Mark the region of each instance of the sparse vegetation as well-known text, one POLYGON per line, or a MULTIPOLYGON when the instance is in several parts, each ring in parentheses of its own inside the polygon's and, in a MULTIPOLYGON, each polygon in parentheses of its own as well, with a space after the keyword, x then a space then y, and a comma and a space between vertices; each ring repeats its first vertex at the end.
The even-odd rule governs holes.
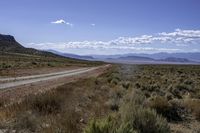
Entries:
POLYGON ((59 67, 61 68, 74 67, 72 66, 79 67, 95 66, 103 64, 102 62, 96 62, 80 60, 76 59, 66 58, 58 56, 44 56, 27 54, 13 53, 4 53, 0 52, 0 76, 15 76, 19 73, 16 73, 20 70, 28 69, 29 71, 33 71, 34 69, 59 67))
POLYGON ((4 106, 6 102, 2 99, 0 113, 0 125, 1 129, 11 129, 19 131, 34 132, 61 132, 78 133, 78 132, 93 133, 157 133, 180 132, 186 129, 188 131, 195 132, 200 130, 198 126, 200 118, 200 80, 199 76, 200 70, 200 66, 156 65, 114 65, 107 72, 95 78, 82 79, 82 80, 64 85, 43 94, 29 96, 20 103, 8 106, 4 106), (186 126, 188 122, 191 126, 186 126))

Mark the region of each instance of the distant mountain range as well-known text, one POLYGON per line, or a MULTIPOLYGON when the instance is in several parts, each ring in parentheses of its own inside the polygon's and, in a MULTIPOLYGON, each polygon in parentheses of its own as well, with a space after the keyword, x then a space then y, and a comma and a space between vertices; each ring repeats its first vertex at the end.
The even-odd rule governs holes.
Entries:
POLYGON ((109 55, 90 55, 94 58, 101 59, 106 59, 110 58, 115 59, 123 57, 129 57, 133 56, 146 57, 154 59, 160 60, 173 57, 174 58, 184 58, 192 61, 196 61, 199 62, 200 60, 200 52, 188 53, 168 53, 160 52, 162 53, 146 54, 142 54, 144 53, 138 54, 131 53, 129 54, 125 54, 109 55))
POLYGON ((112 55, 112 58, 102 58, 98 59, 101 60, 109 62, 121 63, 138 64, 200 64, 200 58, 199 60, 200 54, 200 53, 171 53, 173 54, 165 53, 157 53, 155 54, 135 54, 121 55, 115 55, 117 56, 112 55))
POLYGON ((76 59, 89 60, 93 60, 95 59, 91 56, 83 56, 74 54, 64 53, 53 50, 50 49, 46 51, 62 56, 76 59))
POLYGON ((26 48, 24 47, 16 41, 14 37, 10 35, 4 35, 0 34, 0 53, 16 53, 27 54, 43 56, 60 57, 66 57, 76 59, 86 60, 95 61, 101 61, 119 63, 128 63, 135 64, 139 63, 148 64, 180 64, 200 64, 200 52, 192 53, 164 53, 146 54, 134 54, 132 53, 119 55, 121 54, 115 55, 83 55, 85 56, 80 55, 65 53, 60 52, 53 50, 48 50, 44 51, 38 50, 31 48, 26 48))
POLYGON ((193 61, 200 61, 200 52, 196 52, 190 53, 192 52, 186 53, 167 53, 161 52, 163 53, 148 54, 139 54, 140 56, 144 56, 156 59, 163 59, 171 57, 179 58, 183 58, 193 61))
POLYGON ((164 53, 146 54, 131 54, 113 55, 87 55, 85 56, 73 54, 64 53, 53 50, 48 50, 48 51, 65 57, 76 58, 74 59, 92 60, 103 61, 107 62, 120 63, 139 64, 199 64, 200 62, 200 53, 164 53))

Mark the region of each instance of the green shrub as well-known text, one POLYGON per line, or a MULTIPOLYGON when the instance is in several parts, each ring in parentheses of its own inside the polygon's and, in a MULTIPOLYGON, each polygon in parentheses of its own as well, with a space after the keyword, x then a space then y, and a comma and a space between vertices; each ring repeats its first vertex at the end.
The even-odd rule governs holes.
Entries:
POLYGON ((181 120, 181 118, 178 113, 177 110, 178 109, 174 106, 173 106, 169 103, 168 102, 166 98, 165 97, 157 96, 155 97, 154 97, 148 102, 148 106, 153 109, 155 109, 157 113, 162 115, 163 117, 167 118, 168 121, 177 121, 181 120))
POLYGON ((88 126, 85 128, 84 133, 115 133, 116 131, 116 127, 117 127, 114 119, 112 118, 114 117, 109 116, 108 118, 100 120, 91 120, 88 126))
POLYGON ((115 88, 115 90, 111 92, 110 96, 111 95, 110 97, 109 104, 112 111, 118 111, 119 109, 120 104, 119 106, 120 102, 120 101, 123 95, 122 88, 115 88))
POLYGON ((109 117, 105 119, 96 120, 92 120, 85 130, 85 133, 169 133, 170 129, 166 120, 159 115, 153 110, 149 108, 144 108, 141 103, 143 103, 144 99, 139 96, 136 92, 132 93, 130 99, 125 102, 126 104, 120 108, 120 111, 115 116, 109 117))
POLYGON ((136 131, 140 133, 169 133, 170 131, 170 129, 166 120, 159 115, 153 110, 139 106, 134 106, 133 104, 129 104, 123 109, 122 110, 121 114, 122 118, 122 123, 120 126, 119 130, 120 132, 124 132, 131 133, 136 131))

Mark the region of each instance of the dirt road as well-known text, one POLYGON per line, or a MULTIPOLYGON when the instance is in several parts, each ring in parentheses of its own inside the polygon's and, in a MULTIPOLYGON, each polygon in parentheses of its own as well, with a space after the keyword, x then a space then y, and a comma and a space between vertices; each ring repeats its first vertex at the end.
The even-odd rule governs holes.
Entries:
POLYGON ((100 68, 98 67, 93 67, 89 68, 85 68, 70 70, 59 72, 47 74, 43 74, 31 76, 18 77, 14 78, 0 78, 0 81, 2 82, 2 81, 6 83, 4 83, 0 83, 0 89, 4 89, 12 87, 17 87, 17 86, 29 84, 37 82, 44 81, 66 77, 70 76, 77 75, 91 71, 100 68))

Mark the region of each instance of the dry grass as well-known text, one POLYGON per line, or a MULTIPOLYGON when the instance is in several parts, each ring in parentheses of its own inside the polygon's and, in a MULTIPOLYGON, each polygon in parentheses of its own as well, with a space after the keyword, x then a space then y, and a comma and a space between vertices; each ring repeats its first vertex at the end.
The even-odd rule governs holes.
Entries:
POLYGON ((26 131, 24 132, 46 132, 50 133, 61 132, 76 133, 81 131, 83 127, 91 117, 102 117, 110 111, 109 107, 106 103, 110 96, 109 90, 110 88, 106 78, 107 74, 103 74, 96 78, 94 77, 80 80, 76 82, 64 85, 57 88, 41 94, 27 96, 22 102, 11 105, 7 107, 2 107, 0 111, 0 129, 7 129, 16 130, 20 132, 26 131))
POLYGON ((188 109, 192 112, 196 119, 200 121, 200 99, 185 99, 184 103, 187 108, 188 109))
POLYGON ((77 82, 66 84, 46 93, 34 96, 30 96, 20 103, 8 107, 2 106, 6 103, 1 101, 2 105, 0 112, 0 125, 1 129, 11 129, 28 132, 45 132, 49 133, 60 132, 77 133, 85 131, 87 133, 111 133, 115 131, 128 133, 133 132, 162 132, 179 131, 176 127, 182 127, 189 132, 195 132, 197 128, 199 118, 200 81, 200 66, 194 66, 162 65, 141 65, 137 66, 125 65, 117 65, 98 77, 81 80, 77 82), (190 123, 190 127, 186 127, 187 123, 190 123))

